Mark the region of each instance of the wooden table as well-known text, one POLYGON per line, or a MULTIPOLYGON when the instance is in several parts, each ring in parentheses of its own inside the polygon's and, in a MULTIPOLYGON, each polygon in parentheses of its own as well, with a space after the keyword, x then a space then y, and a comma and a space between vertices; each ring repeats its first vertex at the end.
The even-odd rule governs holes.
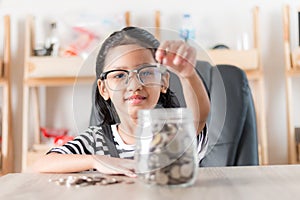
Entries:
POLYGON ((208 199, 225 199, 236 200, 249 199, 253 200, 266 199, 278 199, 282 200, 291 199, 300 199, 300 165, 279 165, 278 166, 236 167, 200 168, 197 181, 193 186, 186 188, 171 188, 154 186, 150 187, 135 179, 135 184, 128 184, 122 183, 103 186, 87 186, 78 188, 72 187, 60 186, 48 181, 51 178, 67 177, 69 174, 44 174, 18 173, 8 174, 0 178, 0 199, 21 199, 56 200, 61 199, 65 200, 70 199, 84 199, 89 200, 93 199, 142 200, 157 200, 161 199, 166 200, 175 200, 179 199, 188 200, 199 199, 203 200, 208 199))

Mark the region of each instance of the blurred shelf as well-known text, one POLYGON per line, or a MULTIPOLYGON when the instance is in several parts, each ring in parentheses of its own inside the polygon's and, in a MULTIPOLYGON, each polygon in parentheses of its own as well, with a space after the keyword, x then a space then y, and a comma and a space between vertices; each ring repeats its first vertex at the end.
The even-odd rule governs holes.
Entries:
POLYGON ((290 77, 296 77, 300 76, 300 68, 295 68, 291 69, 287 69, 286 71, 286 75, 290 77))
POLYGON ((1 160, 0 161, 0 174, 2 175, 13 172, 14 168, 13 163, 13 141, 11 121, 11 95, 10 74, 11 52, 10 44, 11 46, 10 28, 10 24, 11 24, 9 15, 4 15, 3 18, 4 25, 3 31, 4 40, 3 41, 3 56, 0 61, 0 84, 2 91, 2 106, 1 111, 2 111, 1 115, 2 121, 2 134, 0 156, 1 160))
POLYGON ((293 86, 292 82, 293 78, 296 78, 300 76, 300 47, 295 48, 297 49, 292 49, 291 45, 290 36, 290 32, 291 28, 290 19, 291 15, 290 10, 290 6, 286 4, 283 7, 282 14, 283 12, 283 41, 284 47, 285 69, 286 93, 287 120, 288 145, 288 162, 291 164, 300 164, 300 153, 297 149, 298 144, 297 144, 295 136, 294 111, 293 102, 293 86))
POLYGON ((2 77, 0 77, 0 86, 3 86, 7 84, 7 79, 2 77))
POLYGON ((209 50, 208 53, 211 58, 214 62, 214 64, 224 64, 224 62, 231 65, 238 66, 245 70, 253 70, 257 69, 259 65, 258 60, 259 62, 259 53, 257 49, 243 50, 239 50, 221 49, 217 49, 215 50, 209 50))
POLYGON ((71 77, 80 77, 95 76, 94 68, 91 67, 83 70, 81 69, 83 65, 84 59, 80 57, 63 57, 41 56, 39 57, 35 56, 29 56, 26 60, 24 75, 25 78, 44 78, 71 77))
POLYGON ((29 86, 64 86, 71 85, 76 83, 85 84, 90 84, 94 82, 95 81, 95 77, 91 76, 92 77, 64 77, 40 78, 32 78, 24 79, 24 84, 25 84, 29 86))
POLYGON ((79 56, 66 57, 52 56, 33 56, 32 54, 34 45, 35 31, 35 17, 31 15, 26 17, 25 34, 25 53, 24 62, 23 95, 23 129, 22 134, 23 138, 22 145, 22 172, 30 165, 41 155, 41 151, 33 150, 41 143, 40 128, 40 119, 41 117, 39 101, 40 102, 39 96, 40 96, 38 88, 42 86, 47 87, 62 87, 77 84, 92 84, 96 79, 94 66, 90 66, 83 68, 85 60, 79 56), (29 145, 29 132, 33 131, 34 148, 29 145))

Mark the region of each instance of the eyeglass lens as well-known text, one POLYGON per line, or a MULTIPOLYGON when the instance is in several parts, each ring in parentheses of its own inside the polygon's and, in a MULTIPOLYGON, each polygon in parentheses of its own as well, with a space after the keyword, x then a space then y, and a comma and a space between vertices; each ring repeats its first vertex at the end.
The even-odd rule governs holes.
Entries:
MULTIPOLYGON (((148 67, 144 67, 138 70, 136 75, 137 75, 139 81, 142 85, 147 86, 161 85, 161 71, 156 67, 150 66, 148 67)), ((130 77, 131 79, 130 73, 129 71, 123 70, 116 70, 118 71, 113 71, 108 73, 107 75, 107 79, 106 80, 109 88, 113 90, 120 90, 126 88, 129 82, 130 77)))

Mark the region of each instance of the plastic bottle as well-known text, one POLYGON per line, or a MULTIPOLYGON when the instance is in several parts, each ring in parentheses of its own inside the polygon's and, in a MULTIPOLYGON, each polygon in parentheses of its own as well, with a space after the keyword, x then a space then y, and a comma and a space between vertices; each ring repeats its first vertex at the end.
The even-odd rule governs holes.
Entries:
POLYGON ((50 25, 50 30, 49 35, 46 39, 45 43, 45 47, 51 56, 57 56, 59 55, 59 51, 60 45, 59 36, 57 28, 57 23, 55 22, 51 22, 50 25))
POLYGON ((195 30, 194 26, 192 22, 191 15, 189 14, 184 14, 182 20, 182 25, 180 29, 180 38, 184 39, 183 40, 187 42, 190 39, 195 39, 195 30))

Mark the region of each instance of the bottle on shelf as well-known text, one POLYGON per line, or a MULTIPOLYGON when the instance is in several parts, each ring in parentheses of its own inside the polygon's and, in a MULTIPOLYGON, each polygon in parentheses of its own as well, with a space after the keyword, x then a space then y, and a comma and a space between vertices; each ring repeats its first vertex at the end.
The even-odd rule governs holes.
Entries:
POLYGON ((180 38, 181 38, 186 42, 191 39, 195 39, 195 35, 196 35, 195 33, 196 31, 192 21, 191 15, 186 13, 187 14, 183 14, 182 23, 179 33, 180 34, 180 38))
POLYGON ((59 51, 60 45, 59 36, 57 28, 57 23, 54 21, 50 23, 50 31, 48 37, 46 39, 45 43, 45 47, 51 56, 57 56, 59 55, 59 51))

